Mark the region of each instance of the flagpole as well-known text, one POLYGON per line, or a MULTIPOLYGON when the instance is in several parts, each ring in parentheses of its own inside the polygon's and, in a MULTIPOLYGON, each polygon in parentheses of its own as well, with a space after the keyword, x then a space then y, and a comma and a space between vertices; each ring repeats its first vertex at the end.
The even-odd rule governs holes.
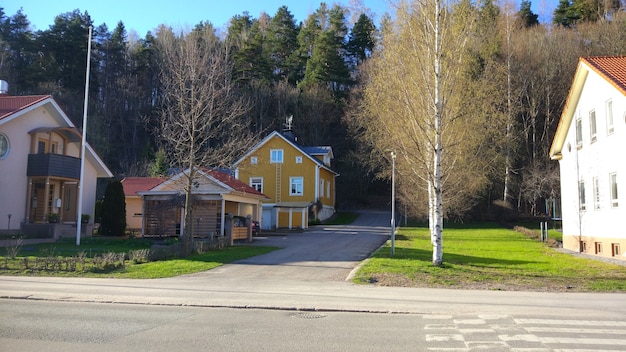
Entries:
POLYGON ((88 51, 87 55, 86 74, 84 103, 82 130, 81 154, 80 174, 78 194, 79 195, 77 213, 77 219, 76 246, 80 245, 81 236, 82 216, 83 191, 85 162, 87 123, 88 94, 89 90, 90 62, 92 30, 92 26, 89 27, 88 51))

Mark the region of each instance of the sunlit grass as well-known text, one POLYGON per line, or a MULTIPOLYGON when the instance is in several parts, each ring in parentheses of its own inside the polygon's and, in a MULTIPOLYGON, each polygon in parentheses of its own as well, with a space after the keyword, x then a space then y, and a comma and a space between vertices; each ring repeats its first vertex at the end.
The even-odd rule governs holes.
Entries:
POLYGON ((151 261, 138 263, 127 258, 121 266, 119 260, 113 265, 102 268, 96 268, 91 264, 94 256, 109 253, 129 253, 136 250, 147 249, 151 247, 152 241, 146 240, 111 238, 93 238, 85 240, 80 246, 68 240, 58 241, 54 243, 23 246, 20 250, 16 258, 12 259, 6 255, 0 257, 0 275, 54 276, 69 277, 90 277, 147 279, 171 277, 205 271, 238 260, 267 253, 278 249, 274 247, 254 246, 244 245, 229 247, 183 258, 170 258, 166 260, 151 261), (56 262, 48 268, 41 269, 41 263, 46 258, 54 258, 49 262, 56 262), (72 270, 67 269, 66 258, 72 258, 76 268, 72 270), (78 256, 84 256, 87 266, 77 260, 78 256))
POLYGON ((446 228, 443 235, 444 251, 444 265, 439 267, 432 266, 432 248, 428 228, 410 228, 400 229, 396 237, 395 246, 395 254, 392 258, 389 243, 374 254, 370 261, 362 267, 355 278, 355 282, 376 282, 382 285, 425 287, 468 288, 501 290, 564 291, 626 291, 626 267, 577 257, 557 252, 543 244, 514 231, 501 228, 494 224, 476 226, 463 228, 446 228))

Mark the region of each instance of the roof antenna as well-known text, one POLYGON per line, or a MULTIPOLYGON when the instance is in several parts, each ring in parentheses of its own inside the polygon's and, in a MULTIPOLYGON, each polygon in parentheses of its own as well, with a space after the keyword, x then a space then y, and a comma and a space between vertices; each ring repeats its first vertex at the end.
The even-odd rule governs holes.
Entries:
POLYGON ((285 136, 295 142, 297 142, 297 138, 293 132, 292 130, 293 126, 293 115, 289 115, 291 116, 286 117, 285 123, 283 127, 283 132, 285 136))
POLYGON ((288 132, 292 131, 293 119, 293 115, 288 116, 290 117, 286 117, 286 122, 284 128, 284 132, 288 132))

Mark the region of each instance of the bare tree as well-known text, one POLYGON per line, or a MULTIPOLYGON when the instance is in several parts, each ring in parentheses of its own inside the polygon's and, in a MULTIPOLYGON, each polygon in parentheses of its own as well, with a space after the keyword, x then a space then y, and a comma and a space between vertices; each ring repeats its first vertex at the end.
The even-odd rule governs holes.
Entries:
MULTIPOLYGON (((395 23, 383 27, 382 51, 375 56, 365 94, 366 120, 364 124, 366 135, 380 153, 396 152, 398 156, 397 169, 403 176, 412 178, 400 183, 412 187, 418 187, 428 201, 429 222, 433 249, 433 265, 440 266, 443 261, 442 238, 445 200, 448 210, 455 204, 460 206, 485 179, 480 172, 479 152, 482 141, 484 123, 463 109, 463 94, 467 55, 476 21, 475 13, 467 1, 417 0, 408 5, 404 2, 398 5, 395 23)), ((410 196, 416 196, 417 191, 402 192, 410 196)))
POLYGON ((245 150, 250 146, 253 141, 248 132, 247 124, 242 117, 248 109, 247 105, 240 97, 230 79, 231 69, 226 48, 215 35, 211 25, 197 27, 188 34, 175 35, 173 31, 163 28, 158 32, 157 43, 160 62, 160 76, 162 103, 158 126, 158 136, 164 148, 170 165, 183 173, 180 186, 185 195, 183 237, 184 251, 186 255, 191 252, 193 235, 193 189, 198 180, 198 167, 226 167, 245 150))

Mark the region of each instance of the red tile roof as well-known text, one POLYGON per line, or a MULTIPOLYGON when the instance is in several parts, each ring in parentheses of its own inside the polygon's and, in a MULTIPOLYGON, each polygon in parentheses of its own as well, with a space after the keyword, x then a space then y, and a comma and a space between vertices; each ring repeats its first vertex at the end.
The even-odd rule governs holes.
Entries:
POLYGON ((165 178, 153 177, 126 177, 121 182, 123 186, 125 196, 138 196, 138 192, 145 191, 152 189, 166 180, 165 178))
POLYGON ((0 120, 13 114, 28 107, 41 101, 51 97, 50 95, 22 96, 18 96, 0 95, 0 120))
POLYGON ((581 59, 584 61, 612 84, 626 96, 626 56, 605 56, 603 57, 588 57, 581 59))
POLYGON ((215 170, 204 169, 203 171, 219 181, 227 185, 236 191, 267 197, 262 193, 258 191, 254 188, 243 182, 237 179, 231 175, 227 173, 215 170))

